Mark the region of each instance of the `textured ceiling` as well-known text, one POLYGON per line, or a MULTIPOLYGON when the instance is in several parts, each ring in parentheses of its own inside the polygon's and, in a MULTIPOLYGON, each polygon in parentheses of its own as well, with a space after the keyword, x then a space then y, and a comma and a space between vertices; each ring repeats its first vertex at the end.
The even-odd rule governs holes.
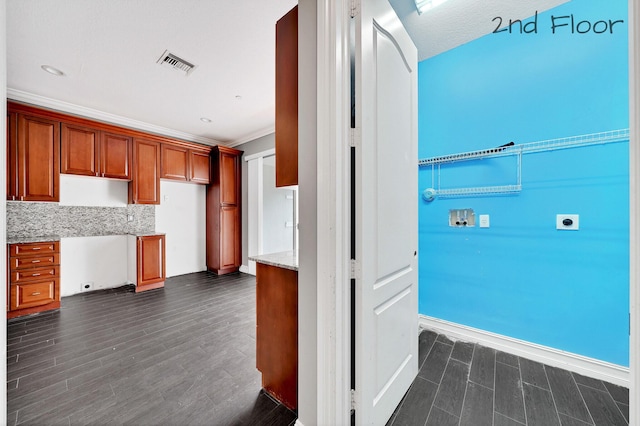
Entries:
MULTIPOLYGON (((232 145, 271 133, 274 128, 274 49, 276 21, 296 4, 295 0, 7 0, 7 83, 8 97, 62 110, 209 144, 223 143, 232 145), (188 77, 155 63, 166 49, 198 66, 188 77), (40 67, 45 64, 59 68, 67 74, 64 78, 45 73, 40 67), (200 117, 209 117, 212 123, 202 123, 200 117)), ((417 14, 413 0, 390 0, 417 45, 420 59, 432 56, 491 32, 494 27, 493 18, 498 15, 513 18, 525 18, 567 0, 452 0, 422 15, 417 14)))
POLYGON ((391 4, 403 23, 417 47, 420 61, 436 55, 466 43, 490 33, 496 28, 496 22, 491 21, 498 16, 504 19, 523 19, 533 16, 536 11, 541 12, 566 2, 570 0, 450 0, 418 16, 414 0, 390 0, 391 4))

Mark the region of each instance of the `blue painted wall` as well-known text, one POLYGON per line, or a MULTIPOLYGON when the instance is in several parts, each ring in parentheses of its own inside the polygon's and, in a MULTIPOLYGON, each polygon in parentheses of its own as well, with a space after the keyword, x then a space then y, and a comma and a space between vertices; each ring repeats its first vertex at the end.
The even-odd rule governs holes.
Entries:
MULTIPOLYGON (((628 142, 524 155, 522 169, 522 192, 517 195, 444 199, 419 203, 420 260, 419 313, 621 365, 628 366, 629 244, 628 211, 628 142), (490 229, 448 227, 448 210, 473 207, 476 214, 490 214, 490 229), (554 228, 557 213, 580 214, 580 231, 559 231, 554 228)), ((489 35, 419 63, 419 158, 494 147, 512 141, 519 143, 628 128, 628 85, 627 0, 575 0, 538 15, 537 34, 502 33, 489 35), (551 16, 572 15, 578 21, 625 20, 614 26, 613 34, 573 34, 567 26, 551 31, 551 16)), ((442 187, 477 186, 515 182, 515 162, 513 157, 460 164, 442 170, 442 187)), ((431 169, 420 170, 420 191, 432 186, 431 169)))

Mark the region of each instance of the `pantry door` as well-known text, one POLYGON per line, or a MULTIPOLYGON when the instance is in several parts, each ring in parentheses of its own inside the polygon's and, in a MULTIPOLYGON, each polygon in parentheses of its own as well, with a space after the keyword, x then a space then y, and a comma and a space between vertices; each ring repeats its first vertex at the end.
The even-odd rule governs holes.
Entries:
POLYGON ((385 424, 418 373, 417 250, 418 167, 417 160, 417 53, 416 48, 387 0, 366 0, 360 2, 353 19, 355 27, 355 65, 354 69, 355 95, 355 193, 355 309, 355 424, 385 424))

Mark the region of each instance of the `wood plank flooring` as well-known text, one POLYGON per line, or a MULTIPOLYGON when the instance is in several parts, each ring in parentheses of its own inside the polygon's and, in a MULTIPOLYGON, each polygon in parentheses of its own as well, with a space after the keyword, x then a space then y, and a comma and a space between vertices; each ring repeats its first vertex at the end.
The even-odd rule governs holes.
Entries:
POLYGON ((223 276, 202 272, 167 279, 165 288, 137 294, 129 287, 94 292, 63 298, 61 310, 12 320, 8 324, 7 384, 8 390, 7 424, 56 425, 242 425, 246 424, 289 425, 295 423, 296 415, 260 391, 261 379, 255 365, 255 277, 239 273, 223 276))
MULTIPOLYGON (((167 279, 165 288, 137 294, 129 287, 94 292, 63 298, 60 311, 9 320, 7 353, 8 425, 293 425, 297 415, 261 392, 260 374, 255 368, 255 277, 239 273, 223 276, 202 272, 167 279)), ((627 389, 469 343, 451 341, 445 336, 424 330, 419 337, 421 371, 387 425, 454 426, 574 426, 627 425, 629 397, 627 389)))
POLYGON ((425 329, 419 336, 419 362, 421 367, 417 377, 386 426, 414 425, 429 426, 620 426, 628 425, 629 407, 629 394, 628 389, 481 346, 453 340, 425 329))

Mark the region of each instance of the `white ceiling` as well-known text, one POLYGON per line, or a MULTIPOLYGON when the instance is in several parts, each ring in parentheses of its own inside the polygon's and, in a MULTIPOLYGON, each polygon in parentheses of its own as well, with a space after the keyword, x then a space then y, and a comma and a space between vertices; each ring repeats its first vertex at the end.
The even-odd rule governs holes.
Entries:
MULTIPOLYGON (((295 0, 7 0, 7 85, 9 98, 20 100, 212 145, 219 143, 234 145, 274 131, 274 50, 276 21, 296 4, 295 0), (156 64, 157 60, 166 49, 198 67, 188 76, 156 64), (62 69, 66 75, 58 77, 45 73, 40 67, 46 64, 62 69), (202 123, 200 117, 209 117, 212 123, 202 123)), ((418 47, 420 60, 430 57, 491 32, 496 26, 491 20, 496 16, 522 19, 568 0, 452 0, 422 15, 417 14, 413 0, 390 0, 418 47)))

